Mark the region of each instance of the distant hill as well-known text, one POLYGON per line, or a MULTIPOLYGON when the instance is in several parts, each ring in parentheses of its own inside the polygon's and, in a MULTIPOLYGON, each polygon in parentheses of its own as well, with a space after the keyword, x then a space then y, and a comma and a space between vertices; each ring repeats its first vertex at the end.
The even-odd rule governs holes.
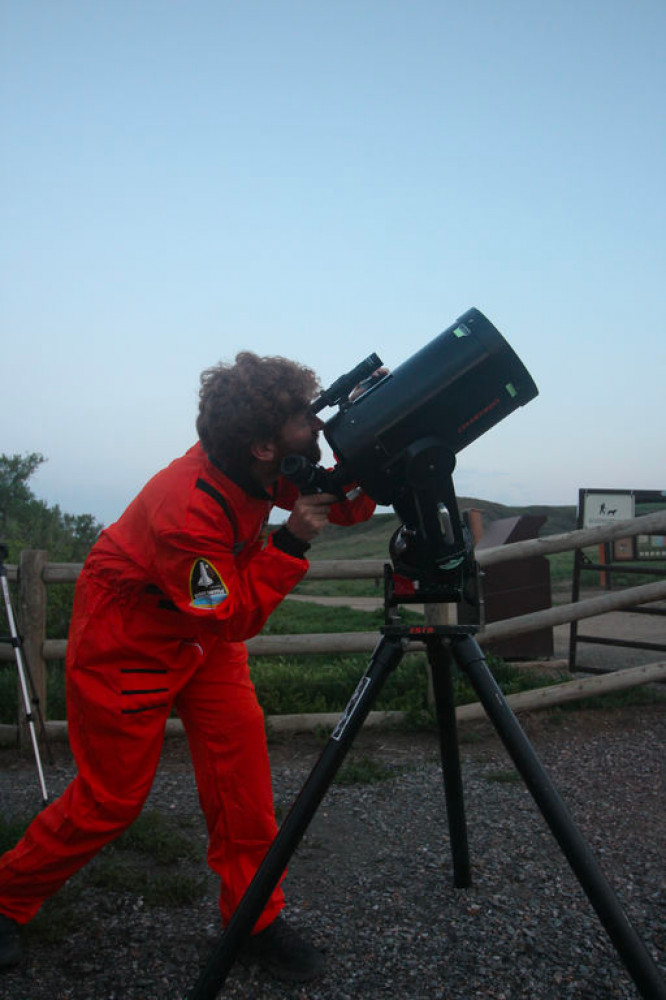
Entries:
MULTIPOLYGON (((312 560, 339 558, 382 558, 386 556, 390 538, 400 523, 395 514, 388 513, 374 515, 369 521, 350 527, 328 526, 313 542, 307 557, 312 560)), ((574 530, 576 526, 577 510, 575 506, 554 506, 538 505, 518 507, 473 498, 459 497, 458 501, 460 512, 473 508, 481 510, 485 529, 495 520, 523 515, 540 515, 548 518, 539 532, 540 536, 563 533, 574 530)))

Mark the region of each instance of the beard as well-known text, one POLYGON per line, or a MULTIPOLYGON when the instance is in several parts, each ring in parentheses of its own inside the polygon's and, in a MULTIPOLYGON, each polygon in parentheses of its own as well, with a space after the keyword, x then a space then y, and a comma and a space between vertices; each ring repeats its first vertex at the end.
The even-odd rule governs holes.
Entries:
POLYGON ((321 450, 317 439, 313 438, 311 442, 298 453, 300 454, 314 464, 318 464, 321 459, 321 450))
POLYGON ((280 440, 278 455, 278 465, 280 465, 283 459, 289 455, 298 455, 305 458, 314 464, 318 464, 322 458, 320 446, 317 439, 317 435, 313 434, 309 440, 306 440, 295 446, 293 442, 289 444, 280 440))

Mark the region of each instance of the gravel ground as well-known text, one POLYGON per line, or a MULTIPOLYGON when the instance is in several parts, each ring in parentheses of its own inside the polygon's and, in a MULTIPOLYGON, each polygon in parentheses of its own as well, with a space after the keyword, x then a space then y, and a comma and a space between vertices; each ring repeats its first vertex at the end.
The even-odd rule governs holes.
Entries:
MULTIPOLYGON (((314 985, 282 986, 258 971, 234 967, 220 996, 269 1000, 337 1000, 390 997, 411 1000, 558 1000, 627 1000, 639 994, 534 803, 487 722, 460 729, 473 888, 452 888, 450 851, 436 734, 361 732, 348 759, 379 762, 391 770, 391 777, 371 784, 332 786, 291 863, 286 885, 291 917, 327 954, 327 975, 314 985)), ((521 718, 524 728, 639 934, 656 960, 666 961, 664 815, 666 705, 605 712, 559 712, 521 718)), ((198 903, 177 908, 152 908, 134 893, 110 893, 89 885, 81 872, 45 908, 26 934, 26 960, 17 970, 0 974, 0 998, 10 1000, 181 1000, 192 988, 218 934, 215 879, 198 859, 182 866, 209 881, 208 891, 198 903)), ((205 848, 205 834, 183 740, 169 739, 148 807, 167 811, 205 848)), ((295 736, 270 744, 278 808, 288 809, 321 750, 314 736, 295 736)), ((24 814, 39 803, 34 761, 0 750, 0 793, 4 816, 24 814)), ((58 794, 74 771, 65 747, 60 745, 46 771, 50 794, 58 794)))

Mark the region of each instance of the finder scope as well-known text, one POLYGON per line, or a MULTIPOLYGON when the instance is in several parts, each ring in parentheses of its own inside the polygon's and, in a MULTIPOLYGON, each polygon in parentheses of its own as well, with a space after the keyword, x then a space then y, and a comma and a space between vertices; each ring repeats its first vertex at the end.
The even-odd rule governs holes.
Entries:
POLYGON ((322 392, 312 403, 311 410, 315 414, 325 407, 340 404, 344 407, 349 404, 348 396, 358 384, 370 379, 373 373, 381 366, 382 362, 378 355, 373 353, 357 365, 349 372, 341 376, 327 389, 322 392))

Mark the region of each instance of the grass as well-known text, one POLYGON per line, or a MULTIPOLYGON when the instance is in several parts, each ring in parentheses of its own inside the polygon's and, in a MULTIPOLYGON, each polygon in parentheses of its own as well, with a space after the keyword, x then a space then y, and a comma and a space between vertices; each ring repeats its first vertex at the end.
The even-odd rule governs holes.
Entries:
POLYGON ((111 857, 107 856, 92 866, 84 876, 88 884, 95 888, 124 895, 128 894, 139 897, 143 900, 144 905, 151 907, 176 907, 192 905, 205 896, 206 882, 204 878, 193 877, 178 871, 165 871, 157 872, 146 869, 139 863, 119 862, 111 857))
MULTIPOLYGON (((262 633, 267 635, 286 634, 329 633, 359 631, 377 631, 384 623, 383 608, 372 611, 360 610, 345 606, 333 607, 323 607, 315 603, 287 601, 280 604, 267 621, 262 633)), ((404 622, 417 624, 423 621, 423 616, 417 612, 406 610, 403 616, 404 622)))
MULTIPOLYGON (((367 667, 368 658, 365 654, 335 655, 319 654, 299 657, 273 657, 253 660, 251 672, 260 703, 267 715, 342 711, 367 667)), ((374 707, 379 710, 419 711, 427 707, 427 687, 424 656, 411 656, 404 658, 398 669, 389 677, 374 707)))
MULTIPOLYGON (((0 723, 15 724, 18 714, 19 694, 18 671, 15 662, 0 662, 0 723)), ((47 668, 47 693, 48 719, 66 719, 66 709, 64 673, 64 661, 49 661, 47 668)), ((21 695, 21 713, 25 715, 23 700, 21 695)), ((37 719, 35 724, 39 726, 37 719)))
POLYGON ((33 814, 26 818, 15 817, 7 819, 0 815, 0 856, 14 847, 23 834, 29 823, 33 819, 33 814))
POLYGON ((501 770, 488 773, 486 776, 486 781, 502 784, 511 784, 520 782, 522 780, 520 774, 514 770, 501 770))
MULTIPOLYGON (((205 856, 205 844, 197 838, 192 823, 179 821, 156 810, 145 810, 120 838, 106 847, 91 863, 70 880, 64 890, 48 902, 43 916, 38 916, 30 930, 42 940, 56 941, 61 940, 75 913, 77 899, 89 886, 106 892, 141 897, 144 905, 151 907, 175 907, 191 905, 204 897, 206 890, 206 877, 189 874, 178 863, 193 861, 199 863, 205 856)), ((33 817, 7 819, 0 817, 0 853, 12 848, 22 835, 33 817)))
POLYGON ((305 596, 350 597, 372 597, 377 598, 379 602, 383 602, 383 580, 377 579, 358 579, 344 580, 305 580, 298 584, 294 591, 296 595, 305 596))
MULTIPOLYGON (((251 662, 251 672, 260 703, 267 715, 342 712, 368 665, 367 654, 315 654, 313 655, 254 657, 251 662)), ((346 608, 323 608, 305 603, 287 602, 271 617, 269 634, 295 634, 299 632, 375 631, 381 623, 381 613, 357 611, 346 608)), ((389 677, 374 706, 376 710, 406 712, 410 727, 428 725, 431 718, 428 707, 428 670, 425 654, 409 653, 389 677)), ((507 695, 560 682, 565 677, 519 669, 489 654, 488 662, 501 689, 507 695)), ((17 715, 17 686, 15 669, 8 663, 0 673, 0 722, 14 722, 17 715)), ((66 718, 63 664, 51 664, 49 668, 48 713, 49 718, 66 718)), ((642 704, 657 697, 651 689, 630 689, 609 696, 572 703, 587 708, 597 705, 618 707, 629 704, 642 704)), ((464 676, 454 669, 454 685, 456 704, 475 702, 476 697, 464 676)), ((411 612, 412 620, 418 620, 418 616, 411 612)))
POLYGON ((181 828, 176 827, 175 822, 156 810, 145 810, 112 846, 112 851, 132 852, 152 858, 157 864, 167 867, 175 862, 185 859, 194 859, 199 857, 199 850, 190 837, 183 833, 181 828))
MULTIPOLYGON (((382 513, 361 524, 348 527, 329 525, 313 542, 309 555, 313 560, 330 559, 363 558, 382 559, 387 555, 390 538, 401 523, 393 513, 382 513)), ((576 509, 572 506, 545 506, 513 507, 479 499, 458 496, 458 506, 461 514, 468 509, 474 508, 482 511, 484 524, 486 528, 497 518, 512 517, 523 514, 544 514, 547 518, 540 535, 565 533, 576 528, 576 509)))
MULTIPOLYGON (((571 583, 573 579, 574 557, 574 551, 554 553, 547 556, 550 566, 551 584, 571 583)), ((611 580, 613 589, 618 590, 637 586, 654 581, 656 577, 651 573, 634 573, 622 572, 622 568, 613 570, 611 580)), ((600 570, 581 569, 580 578, 580 588, 600 587, 600 570)), ((634 569, 646 569, 657 570, 666 576, 666 563, 661 560, 652 562, 627 562, 626 567, 634 569)), ((593 563, 598 565, 600 561, 598 547, 583 549, 583 554, 593 563)))
POLYGON ((574 552, 562 552, 560 553, 554 553, 547 556, 550 566, 550 572, 551 584, 555 585, 565 582, 571 583, 573 575, 574 552))
MULTIPOLYGON (((77 903, 89 889, 103 890, 108 904, 115 894, 132 897, 145 906, 172 908, 192 905, 204 897, 207 891, 206 877, 189 872, 186 862, 193 862, 195 867, 200 867, 205 854, 204 839, 197 835, 194 820, 176 818, 154 809, 146 809, 128 829, 71 879, 43 908, 26 930, 27 936, 42 943, 56 944, 66 941, 69 930, 81 923, 77 903)), ((349 759, 335 778, 340 785, 373 784, 393 776, 394 771, 368 756, 349 759)), ((0 817, 0 854, 13 848, 35 816, 0 817)))
POLYGON ((608 711, 619 710, 629 706, 636 707, 648 705, 662 704, 666 702, 666 692, 654 686, 638 686, 591 697, 563 703, 550 710, 553 714, 577 711, 586 711, 603 710, 608 711))
MULTIPOLYGON (((251 665, 252 675, 259 699, 267 715, 342 711, 367 666, 368 658, 365 654, 313 654, 315 655, 259 657, 253 658, 251 665)), ((295 634, 304 632, 375 631, 383 624, 383 610, 370 612, 341 607, 323 607, 305 602, 287 602, 282 604, 270 618, 266 630, 270 634, 295 634)), ((374 706, 377 710, 394 710, 407 712, 411 723, 428 715, 428 678, 425 654, 419 653, 404 657, 398 668, 388 679, 374 706)), ((551 676, 537 676, 511 666, 489 654, 488 662, 500 687, 506 695, 558 681, 551 676)), ((476 697, 466 680, 459 672, 454 672, 456 701, 460 704, 476 701, 476 697)), ((422 615, 406 609, 402 618, 409 623, 422 622, 422 615)))
POLYGON ((363 755, 352 759, 341 768, 335 779, 335 783, 343 786, 375 784, 393 777, 396 771, 367 755, 363 755))

